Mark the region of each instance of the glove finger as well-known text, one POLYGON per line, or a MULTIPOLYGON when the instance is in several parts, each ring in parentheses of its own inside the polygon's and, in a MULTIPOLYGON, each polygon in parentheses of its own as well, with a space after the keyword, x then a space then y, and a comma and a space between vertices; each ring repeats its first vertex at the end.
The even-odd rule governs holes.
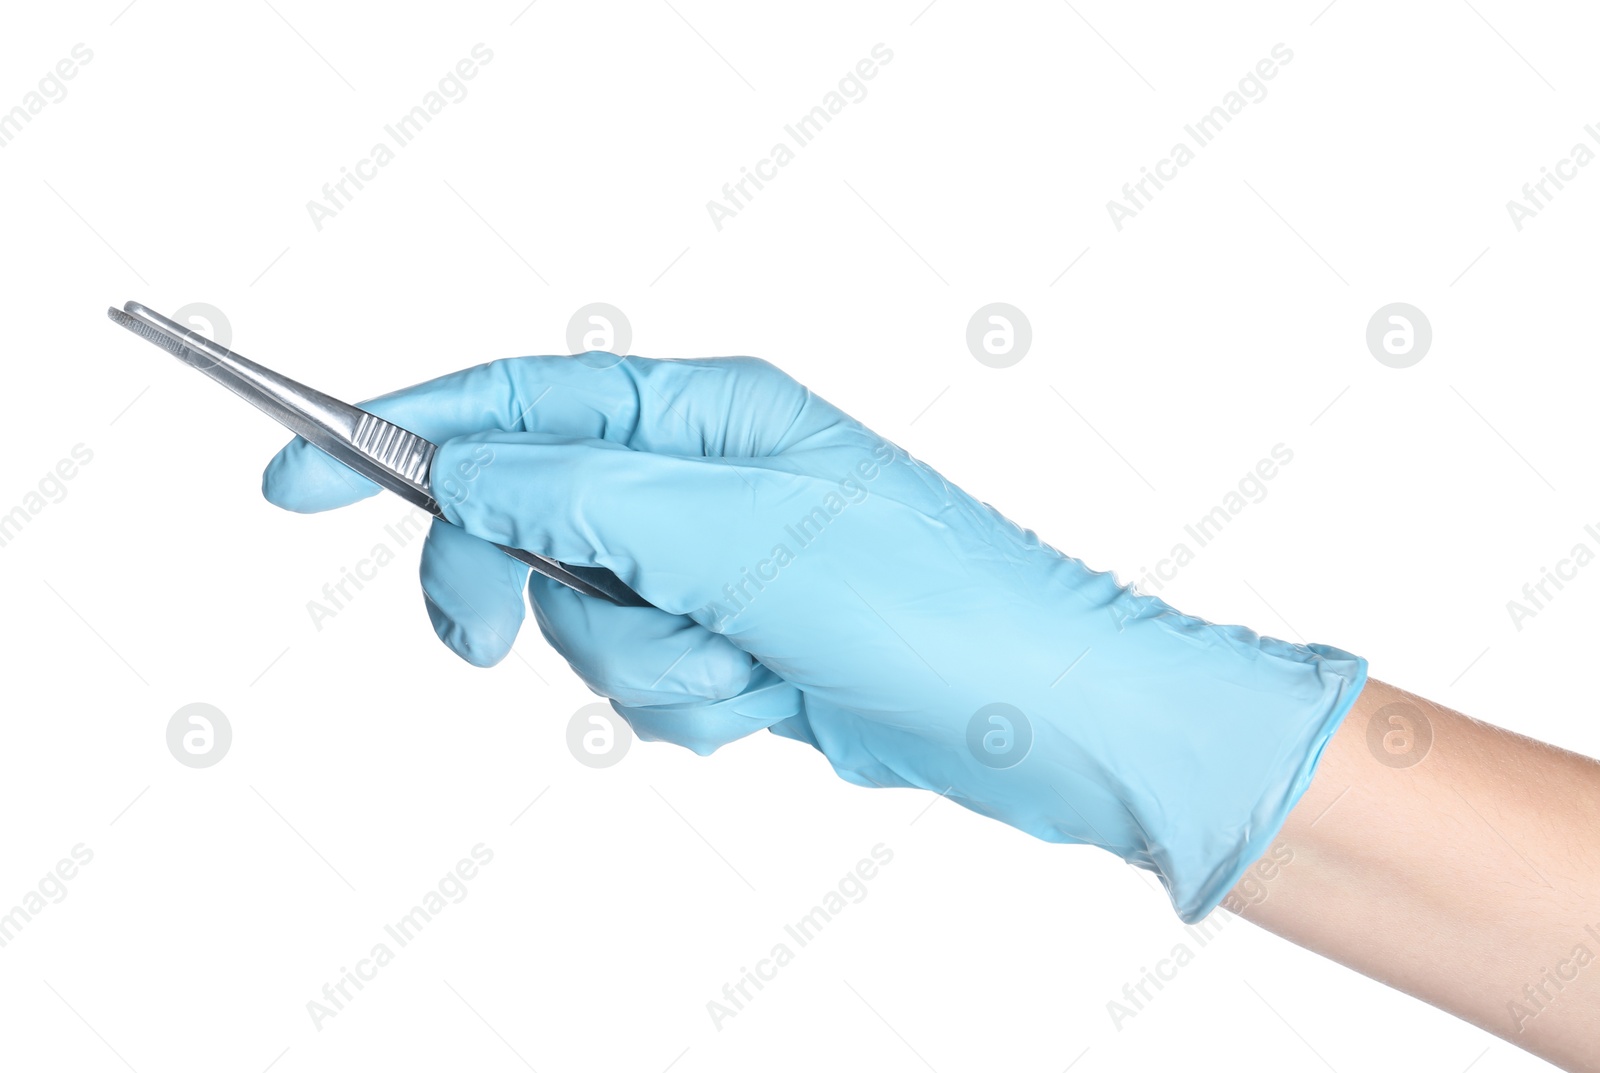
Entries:
POLYGON ((437 636, 457 655, 475 666, 486 667, 498 663, 509 653, 525 616, 524 591, 530 568, 490 544, 445 521, 435 519, 424 544, 419 571, 426 607, 437 636))
POLYGON ((728 743, 785 720, 797 718, 801 708, 800 692, 722 637, 688 619, 653 608, 620 607, 581 594, 537 574, 530 577, 529 596, 543 634, 594 691, 609 698, 641 739, 669 741, 705 755, 728 743))
POLYGON ((791 720, 773 727, 774 732, 806 742, 822 753, 839 777, 858 786, 884 788, 922 788, 949 794, 951 786, 933 787, 908 777, 908 773, 885 761, 882 757, 898 755, 888 749, 880 753, 858 735, 856 726, 862 721, 853 713, 824 701, 812 699, 804 719, 804 732, 791 720))
POLYGON ((626 706, 613 701, 613 708, 627 720, 637 736, 644 740, 663 740, 684 746, 701 755, 708 755, 723 745, 798 716, 804 707, 800 691, 763 666, 757 664, 746 689, 736 695, 715 701, 692 701, 675 704, 644 706, 626 706))
MULTIPOLYGON (((436 443, 473 432, 490 430, 541 431, 570 437, 602 439, 669 454, 746 456, 773 454, 836 425, 854 425, 848 417, 766 362, 748 358, 666 361, 593 353, 572 357, 534 357, 505 359, 463 370, 360 403, 364 409, 436 443)), ((270 461, 263 478, 263 495, 277 506, 306 513, 337 508, 374 494, 378 487, 297 436, 270 461)))
MULTIPOLYGON (((770 459, 687 458, 634 450, 603 440, 574 440, 534 433, 487 432, 447 441, 436 454, 435 468, 461 465, 474 458, 493 457, 476 476, 470 497, 440 505, 449 520, 488 540, 527 549, 571 565, 606 566, 658 608, 695 619, 719 631, 728 610, 762 602, 762 589, 782 571, 829 570, 825 555, 800 551, 827 527, 846 528, 872 524, 870 506, 856 506, 848 519, 833 521, 852 502, 869 502, 864 486, 821 474, 837 468, 848 480, 856 463, 872 461, 865 448, 805 451, 770 459), (788 566, 803 559, 812 566, 788 566)), ((892 448, 878 440, 884 462, 893 457, 892 448)))
POLYGON ((529 580, 528 595, 541 631, 553 647, 594 692, 629 708, 703 704, 735 697, 749 686, 756 666, 754 659, 724 638, 683 617, 652 607, 620 607, 580 593, 536 573, 529 580))
POLYGON ((837 756, 824 747, 809 714, 804 712, 772 725, 769 729, 774 734, 810 745, 827 759, 839 777, 858 786, 884 788, 919 788, 915 785, 875 758, 868 760, 860 749, 849 752, 839 749, 837 756))
POLYGON ((769 728, 773 734, 801 742, 821 751, 821 747, 811 727, 807 716, 803 713, 778 722, 769 728))

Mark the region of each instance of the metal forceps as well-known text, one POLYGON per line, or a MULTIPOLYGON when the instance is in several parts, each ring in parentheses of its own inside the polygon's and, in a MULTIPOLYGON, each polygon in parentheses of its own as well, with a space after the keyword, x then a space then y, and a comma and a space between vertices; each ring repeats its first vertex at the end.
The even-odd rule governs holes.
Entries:
MULTIPOLYGON (((298 435, 359 474, 439 518, 445 518, 431 492, 430 469, 437 447, 434 443, 355 406, 340 401, 272 371, 133 301, 122 309, 108 308, 109 319, 160 347, 252 403, 298 435)), ((619 606, 649 606, 648 602, 605 568, 566 565, 519 548, 495 545, 536 572, 587 595, 603 598, 619 606)))

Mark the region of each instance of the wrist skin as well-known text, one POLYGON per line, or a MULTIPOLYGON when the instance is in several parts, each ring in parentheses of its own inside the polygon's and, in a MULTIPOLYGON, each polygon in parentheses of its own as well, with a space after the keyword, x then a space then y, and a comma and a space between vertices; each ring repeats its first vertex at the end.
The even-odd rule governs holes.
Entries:
POLYGON ((1285 938, 1458 1016, 1570 1071, 1600 1072, 1600 763, 1489 725, 1372 679, 1327 745, 1311 784, 1268 849, 1234 888, 1222 906, 1285 938))

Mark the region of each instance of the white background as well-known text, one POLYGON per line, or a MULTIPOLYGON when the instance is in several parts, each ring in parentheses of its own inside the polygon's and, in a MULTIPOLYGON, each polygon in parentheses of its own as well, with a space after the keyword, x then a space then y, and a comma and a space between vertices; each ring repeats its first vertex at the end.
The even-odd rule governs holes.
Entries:
POLYGON ((627 312, 637 355, 760 354, 1089 565, 1137 577, 1280 441, 1295 460, 1161 595, 1188 612, 1364 654, 1377 676, 1511 728, 1595 754, 1592 669, 1600 568, 1589 570, 1517 631, 1505 605, 1600 521, 1591 479, 1597 166, 1516 231, 1505 205, 1597 122, 1593 15, 1577 6, 1502 3, 1142 5, 1036 0, 753 5, 711 0, 329 5, 113 0, 11 9, 0 46, 0 110, 14 105, 80 41, 94 58, 0 153, 8 327, 0 513, 15 507, 80 442, 94 457, 0 554, 6 680, 0 909, 20 899, 78 842, 95 858, 0 954, 6 1067, 144 1071, 378 1068, 1111 1070, 1187 1068, 1529 1070, 1547 1067, 1488 1035, 1236 921, 1120 1030, 1105 1005, 1187 935, 1152 882, 1103 852, 1044 844, 923 794, 851 788, 808 748, 763 734, 706 758, 642 742, 605 771, 580 766, 564 743, 568 719, 593 698, 530 628, 500 668, 474 671, 436 642, 421 606, 413 544, 319 632, 305 606, 406 512, 389 496, 312 519, 279 512, 259 498, 258 473, 285 433, 103 317, 107 304, 215 305, 241 352, 352 401, 497 356, 565 352, 568 317, 594 300, 627 312), (479 841, 494 862, 339 1015, 315 1028, 306 1006, 479 841), (854 102, 720 233, 705 206, 881 41, 895 56, 854 102), (716 1028, 705 1007, 879 842, 894 862, 741 1013, 716 1028), (1281 41, 1295 56, 1253 103, 1120 233, 1105 207, 1281 41), (480 41, 495 58, 398 158, 318 232, 305 208, 480 41), (1373 311, 1401 300, 1431 318, 1433 349, 1412 369, 1381 366, 1363 341, 1373 311), (167 720, 195 700, 224 710, 235 740, 218 766, 192 771, 166 751, 167 720), (994 300, 1026 312, 1034 344, 1014 368, 984 367, 965 348, 967 318, 994 300))

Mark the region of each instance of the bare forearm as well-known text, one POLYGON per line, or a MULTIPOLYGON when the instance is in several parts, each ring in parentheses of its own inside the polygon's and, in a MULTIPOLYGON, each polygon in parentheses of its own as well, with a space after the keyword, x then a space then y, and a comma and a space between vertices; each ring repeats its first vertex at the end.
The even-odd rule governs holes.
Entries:
POLYGON ((1571 1071, 1600 1071, 1600 763, 1482 723, 1381 682, 1371 681, 1324 753, 1315 780, 1283 828, 1276 851, 1265 855, 1223 903, 1266 929, 1463 1018, 1571 1071))

